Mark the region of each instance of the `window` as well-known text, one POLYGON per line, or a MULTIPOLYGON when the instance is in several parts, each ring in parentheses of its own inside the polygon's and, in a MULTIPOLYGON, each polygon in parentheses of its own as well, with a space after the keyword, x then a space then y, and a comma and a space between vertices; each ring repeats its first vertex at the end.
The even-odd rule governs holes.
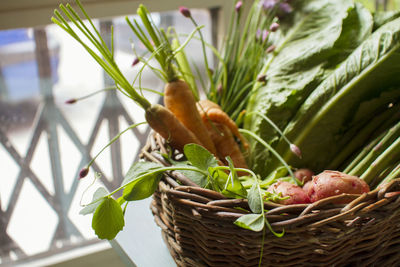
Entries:
MULTIPOLYGON (((86 179, 78 180, 79 172, 107 143, 113 137, 133 123, 144 121, 143 112, 129 99, 113 90, 107 90, 71 105, 65 103, 68 99, 81 97, 102 89, 112 87, 113 83, 92 58, 69 36, 56 25, 48 25, 44 27, 11 29, 0 32, 0 167, 3 175, 0 181, 0 263, 15 263, 44 257, 74 248, 99 242, 91 228, 90 217, 79 215, 80 202, 89 203, 95 186, 89 187, 93 180, 94 171, 86 179)), ((139 149, 146 141, 149 129, 145 126, 126 133, 97 159, 92 168, 102 175, 101 182, 111 191, 119 186, 127 170, 138 155, 139 149)), ((132 66, 133 59, 131 38, 140 54, 144 51, 131 32, 123 17, 94 20, 103 37, 110 41, 110 26, 114 26, 115 55, 118 63, 125 75, 133 80, 141 65, 132 66)), ((179 33, 190 33, 194 28, 177 12, 154 13, 154 22, 160 25, 174 25, 179 33)), ((211 43, 211 20, 208 10, 192 10, 199 23, 206 26, 204 31, 207 41, 211 43)), ((164 85, 152 72, 145 71, 142 78, 143 86, 161 91, 164 85)), ((202 53, 190 53, 191 60, 199 65, 202 61, 202 53)), ((201 52, 199 41, 193 41, 187 49, 201 52)), ((157 94, 145 93, 154 103, 160 100, 157 94)))

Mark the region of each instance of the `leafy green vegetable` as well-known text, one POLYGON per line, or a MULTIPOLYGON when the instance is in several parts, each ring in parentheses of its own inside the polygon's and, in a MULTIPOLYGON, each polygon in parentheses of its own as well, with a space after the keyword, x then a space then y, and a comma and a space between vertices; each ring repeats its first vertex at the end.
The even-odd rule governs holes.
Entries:
POLYGON ((217 185, 217 191, 228 197, 235 198, 246 198, 247 194, 247 192, 237 177, 233 177, 230 172, 230 174, 225 173, 225 171, 221 170, 216 170, 212 172, 212 177, 217 185))
POLYGON ((108 195, 108 191, 103 187, 99 187, 95 192, 92 199, 91 203, 83 208, 80 212, 80 214, 85 215, 89 214, 94 213, 97 208, 101 203, 101 199, 108 195))
POLYGON ((373 19, 374 17, 374 31, 388 22, 397 18, 400 17, 400 10, 394 10, 390 11, 378 11, 374 14, 373 19))
MULTIPOLYGON (((310 94, 323 80, 330 73, 337 63, 351 53, 372 31, 372 17, 366 9, 359 5, 347 0, 339 1, 299 1, 293 16, 287 18, 281 25, 282 29, 277 48, 274 54, 267 58, 264 68, 268 78, 267 84, 259 88, 259 84, 254 89, 254 93, 247 107, 248 112, 259 112, 265 115, 277 124, 279 128, 284 129, 289 121, 293 118, 299 107, 310 94)), ((250 115, 245 122, 245 128, 249 129, 257 134, 267 142, 272 144, 278 140, 275 130, 259 117, 250 115)), ((252 166, 254 170, 264 176, 273 170, 264 168, 272 157, 260 144, 252 142, 254 151, 251 160, 252 166)))
POLYGON ((227 179, 223 192, 224 195, 233 197, 238 198, 246 198, 247 196, 247 192, 246 190, 240 181, 232 160, 230 157, 226 158, 229 164, 229 170, 230 172, 227 179), (227 195, 231 193, 233 194, 229 195, 227 195))
MULTIPOLYGON (((279 178, 286 177, 288 174, 287 168, 283 166, 281 166, 276 169, 269 174, 268 177, 261 182, 260 185, 261 188, 267 188, 272 184, 276 182, 279 178)), ((291 178, 290 180, 292 180, 291 178)))
POLYGON ((202 170, 208 170, 209 167, 215 167, 219 166, 217 160, 208 150, 201 146, 194 144, 186 144, 184 148, 184 153, 188 161, 194 166, 202 170))
POLYGON ((127 174, 123 182, 123 185, 126 185, 124 189, 123 196, 125 200, 129 201, 145 199, 153 194, 157 187, 158 183, 162 176, 162 171, 163 165, 151 162, 137 162, 132 165, 127 174))
POLYGON ((255 182, 248 192, 248 200, 249 206, 252 212, 255 213, 260 213, 263 211, 263 207, 262 203, 263 203, 261 190, 259 185, 258 182, 255 182))
POLYGON ((158 163, 145 161, 139 161, 141 162, 136 162, 132 164, 132 165, 125 176, 124 181, 123 179, 122 186, 123 186, 127 184, 136 178, 154 170, 156 170, 164 166, 158 163))
POLYGON ((264 214, 246 214, 237 219, 234 223, 240 227, 246 229, 258 232, 259 231, 263 230, 263 229, 265 225, 265 217, 262 215, 264 214))
POLYGON ((141 200, 151 196, 155 191, 162 176, 162 171, 153 171, 153 172, 146 175, 141 176, 133 182, 128 185, 124 188, 124 191, 123 196, 125 200, 130 201, 137 200, 141 200))
MULTIPOLYGON (((195 183, 200 186, 204 188, 207 186, 208 182, 207 175, 204 174, 204 173, 188 170, 179 170, 179 172, 186 176, 188 178, 195 183)), ((190 166, 188 162, 175 162, 173 165, 173 166, 178 167, 185 167, 190 166)), ((203 169, 206 173, 208 169, 208 168, 204 169, 203 169)))
POLYGON ((96 235, 101 239, 106 239, 110 240, 114 239, 118 232, 122 230, 125 224, 124 219, 123 212, 121 206, 114 199, 110 197, 106 197, 95 210, 92 221, 92 227, 95 231, 96 235))
MULTIPOLYGON (((301 164, 317 171, 331 162, 336 153, 346 144, 339 146, 338 142, 344 138, 346 132, 350 132, 355 116, 362 114, 366 121, 377 113, 376 105, 362 105, 362 103, 384 95, 384 92, 394 90, 391 86, 400 84, 400 40, 400 18, 386 24, 376 31, 365 41, 326 79, 315 89, 302 106, 295 117, 283 132, 301 148, 304 159, 300 162, 294 158, 283 142, 278 145, 276 150, 282 154, 285 160, 295 166, 301 164), (359 108, 363 108, 363 113, 358 112, 359 108), (325 151, 319 154, 318 151, 325 151)), ((398 97, 390 99, 389 103, 385 101, 378 101, 379 103, 386 102, 381 108, 387 108, 387 104, 399 101, 398 97)), ((399 95, 396 88, 391 95, 399 95)))
POLYGON ((211 168, 219 166, 216 158, 207 150, 201 146, 194 144, 187 144, 184 148, 184 154, 187 159, 187 162, 175 162, 173 166, 189 166, 188 163, 195 167, 205 172, 203 173, 191 171, 180 170, 181 173, 194 182, 202 187, 206 187, 209 183, 208 175, 203 174, 205 173, 209 173, 209 168, 211 168))

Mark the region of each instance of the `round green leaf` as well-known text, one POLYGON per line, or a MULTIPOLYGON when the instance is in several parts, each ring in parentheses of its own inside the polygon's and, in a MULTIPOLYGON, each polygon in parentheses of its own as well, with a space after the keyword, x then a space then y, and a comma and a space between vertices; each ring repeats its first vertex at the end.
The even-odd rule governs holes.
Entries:
POLYGON ((110 240, 114 239, 118 232, 122 230, 125 223, 122 209, 118 203, 112 197, 106 197, 97 208, 93 216, 92 222, 92 226, 97 236, 101 239, 106 239, 110 240))

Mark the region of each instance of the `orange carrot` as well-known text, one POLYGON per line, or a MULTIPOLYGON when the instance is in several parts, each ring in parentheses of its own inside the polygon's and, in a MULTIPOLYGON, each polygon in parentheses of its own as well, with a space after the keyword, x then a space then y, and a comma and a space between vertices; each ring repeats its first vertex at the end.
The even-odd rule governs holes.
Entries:
POLYGON ((228 127, 233 134, 240 140, 244 148, 247 150, 249 146, 247 141, 244 137, 240 132, 236 124, 222 109, 219 105, 209 100, 205 99, 206 100, 201 100, 197 103, 199 112, 204 122, 209 121, 222 124, 228 127))
POLYGON ((166 141, 170 143, 172 147, 177 149, 182 152, 184 145, 191 143, 202 145, 196 136, 181 123, 173 113, 164 107, 158 104, 154 104, 145 111, 145 116, 146 120, 152 129, 161 135, 166 141))
POLYGON ((225 159, 228 155, 232 159, 233 163, 236 168, 248 168, 248 166, 243 155, 230 130, 227 126, 219 123, 211 122, 207 122, 207 127, 211 137, 216 147, 218 156, 226 166, 228 163, 225 159))
MULTIPOLYGON (((236 125, 229 117, 220 107, 219 105, 211 101, 207 100, 202 100, 197 103, 197 107, 204 123, 216 148, 217 152, 217 156, 222 160, 226 166, 228 162, 224 159, 228 156, 232 159, 234 166, 238 168, 248 168, 247 164, 238 144, 235 140, 233 134, 234 133, 240 134, 236 125)), ((243 138, 245 142, 246 140, 243 138)))
POLYGON ((189 86, 185 81, 181 80, 174 80, 167 83, 164 90, 164 101, 165 107, 169 109, 182 123, 184 125, 194 134, 204 147, 212 153, 216 155, 216 149, 204 124, 197 109, 196 105, 196 101, 191 90, 189 86))

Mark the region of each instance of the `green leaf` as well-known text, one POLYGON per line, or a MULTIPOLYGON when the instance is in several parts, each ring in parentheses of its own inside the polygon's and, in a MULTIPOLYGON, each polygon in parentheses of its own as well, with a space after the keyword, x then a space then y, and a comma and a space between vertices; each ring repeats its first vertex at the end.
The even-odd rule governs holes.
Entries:
MULTIPOLYGON (((184 170, 177 170, 184 175, 192 181, 198 185, 204 188, 207 184, 207 176, 201 173, 196 171, 184 170)), ((191 166, 187 163, 189 162, 176 162, 172 165, 176 167, 180 167, 191 166)))
POLYGON ((184 146, 184 153, 188 161, 194 166, 202 170, 203 170, 207 171, 209 167, 215 167, 219 166, 218 163, 217 159, 208 150, 201 146, 196 144, 188 144, 184 146))
POLYGON ((96 209, 93 216, 92 222, 92 226, 97 236, 101 239, 106 239, 110 240, 114 239, 118 232, 122 230, 125 224, 124 219, 123 212, 121 207, 112 197, 108 197, 104 199, 96 209))
POLYGON ((374 30, 375 30, 392 20, 397 19, 399 16, 400 18, 400 10, 394 10, 390 11, 379 11, 375 12, 373 17, 374 19, 374 30))
POLYGON ((125 200, 129 201, 140 200, 150 197, 155 191, 162 176, 162 172, 158 172, 154 171, 135 180, 124 188, 123 196, 125 200))
POLYGON ((212 173, 212 177, 215 181, 217 185, 218 188, 214 188, 219 192, 228 197, 235 198, 246 198, 247 194, 247 192, 237 177, 232 180, 229 173, 228 175, 225 171, 219 170, 211 171, 210 169, 210 173, 212 173))
MULTIPOLYGON (((293 157, 283 142, 278 143, 277 150, 292 166, 307 166, 315 171, 319 171, 326 167, 334 158, 337 153, 351 142, 352 136, 347 134, 357 132, 354 127, 363 128, 358 122, 368 123, 371 118, 383 110, 387 109, 387 102, 374 100, 373 103, 382 103, 378 108, 376 104, 366 106, 362 104, 377 98, 385 97, 384 91, 391 91, 391 95, 396 95, 396 91, 392 91, 394 86, 400 85, 400 18, 387 23, 377 30, 366 40, 328 77, 319 85, 307 99, 298 111, 296 116, 283 132, 302 150, 303 158, 301 162, 293 157), (358 112, 361 107, 362 113, 358 112)), ((399 97, 394 97, 390 100, 394 103, 399 102, 399 97)), ((371 135, 376 128, 371 128, 371 135)), ((339 166, 329 166, 334 169, 339 166)), ((278 164, 270 164, 276 167, 278 164)))
POLYGON ((250 208, 253 213, 261 213, 263 210, 263 205, 262 207, 263 202, 262 198, 262 194, 258 183, 254 183, 252 187, 250 189, 247 196, 249 205, 250 208))
MULTIPOLYGON (((288 175, 288 171, 286 167, 282 166, 276 169, 268 175, 268 177, 262 181, 261 180, 260 187, 263 188, 267 188, 272 184, 278 180, 280 178, 284 177, 288 175)), ((293 180, 290 176, 289 178, 292 180, 293 180)))
POLYGON ((343 20, 342 29, 339 37, 336 41, 330 52, 332 54, 328 60, 326 68, 335 68, 337 64, 338 64, 347 58, 351 52, 355 49, 366 39, 371 35, 373 27, 373 18, 371 14, 363 5, 359 3, 355 3, 348 11, 347 17, 343 20))
POLYGON ((123 198, 128 201, 139 200, 144 199, 152 195, 156 189, 159 182, 162 176, 162 171, 163 165, 151 162, 135 162, 132 166, 128 172, 124 180, 123 185, 126 185, 123 192, 123 198))
POLYGON ((83 208, 79 213, 79 214, 84 215, 94 213, 98 206, 102 203, 101 199, 108 195, 108 191, 103 187, 100 187, 94 192, 93 197, 91 203, 83 208))
POLYGON ((262 230, 264 227, 265 223, 265 219, 263 215, 264 214, 246 214, 237 219, 234 223, 235 224, 240 227, 257 232, 262 230))
POLYGON ((137 177, 162 167, 164 166, 160 164, 153 162, 142 161, 140 162, 134 162, 128 171, 122 183, 122 186, 126 184, 137 177))
MULTIPOLYGON (((281 22, 281 36, 277 38, 278 44, 276 53, 267 58, 265 67, 268 80, 266 84, 254 92, 246 109, 248 113, 255 111, 263 114, 270 118, 282 131, 296 114, 298 109, 313 91, 333 70, 336 65, 350 54, 363 40, 369 36, 372 30, 372 17, 368 11, 352 1, 346 0, 335 1, 329 0, 316 0, 312 1, 298 1, 292 16, 281 22)), ((246 116, 245 127, 255 133, 274 147, 279 139, 275 130, 264 120, 259 115, 246 116)), ((250 161, 254 163, 252 168, 262 176, 266 176, 269 172, 275 169, 276 165, 269 164, 274 158, 270 153, 266 152, 264 147, 252 140, 253 152, 250 161)))

